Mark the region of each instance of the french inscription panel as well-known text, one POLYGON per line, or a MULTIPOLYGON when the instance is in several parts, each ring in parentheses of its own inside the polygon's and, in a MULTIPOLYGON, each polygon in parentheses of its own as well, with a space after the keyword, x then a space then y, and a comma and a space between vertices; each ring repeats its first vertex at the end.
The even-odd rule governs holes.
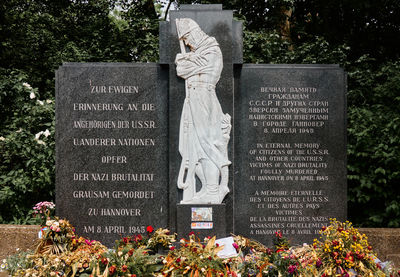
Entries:
POLYGON ((342 220, 346 218, 347 208, 346 187, 346 125, 345 76, 343 71, 336 65, 313 66, 245 65, 242 70, 240 80, 240 92, 235 108, 236 131, 235 138, 235 199, 235 232, 271 245, 274 232, 280 231, 294 243, 309 242, 318 235, 318 229, 328 224, 330 218, 334 217, 342 220))
POLYGON ((100 241, 111 247, 115 240, 123 236, 146 232, 146 226, 163 227, 167 226, 167 181, 168 176, 167 153, 167 82, 162 73, 160 67, 154 64, 83 64, 69 63, 63 65, 57 72, 56 120, 56 190, 57 212, 59 216, 69 219, 76 228, 78 234, 100 241))

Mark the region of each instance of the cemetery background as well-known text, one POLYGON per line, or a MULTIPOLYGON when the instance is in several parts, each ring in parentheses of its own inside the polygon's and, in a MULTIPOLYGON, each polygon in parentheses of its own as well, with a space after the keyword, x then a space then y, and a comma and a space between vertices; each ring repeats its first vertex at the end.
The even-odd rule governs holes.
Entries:
MULTIPOLYGON (((157 61, 158 34, 158 19, 152 2, 144 2, 119 13, 121 17, 107 16, 112 3, 99 1, 95 6, 89 3, 45 3, 35 2, 24 7, 24 12, 4 6, 4 21, 12 23, 2 30, 2 35, 5 39, 1 53, 2 79, 1 97, 2 113, 1 153, 5 155, 2 163, 1 220, 5 223, 16 223, 33 222, 26 213, 37 202, 54 198, 54 105, 53 70, 63 61, 157 61), (18 28, 23 23, 28 27, 26 33, 18 28), (15 49, 15 45, 23 45, 20 52, 15 49), (110 38, 109 27, 115 30, 110 38), (58 17, 60 12, 66 15, 58 17)), ((337 33, 324 33, 324 24, 332 18, 324 17, 325 8, 314 12, 310 10, 318 7, 318 3, 311 7, 302 7, 300 3, 281 3, 277 1, 253 6, 259 11, 268 6, 268 20, 259 20, 251 15, 253 11, 241 9, 237 3, 238 18, 252 18, 245 24, 244 51, 244 62, 283 63, 340 63, 349 74, 349 130, 348 162, 349 190, 349 218, 357 224, 366 226, 397 227, 399 208, 395 184, 398 180, 399 139, 398 132, 398 89, 399 70, 398 57, 394 50, 396 46, 396 19, 377 35, 375 39, 387 47, 370 48, 375 36, 369 37, 363 41, 363 30, 356 22, 346 32, 360 34, 359 41, 350 36, 343 35, 346 31, 339 26, 346 26, 347 13, 343 11, 337 33), (287 21, 282 15, 289 15, 293 21, 287 21), (325 34, 325 39, 316 35, 325 34)), ((398 13, 400 8, 392 5, 383 7, 366 22, 379 27, 382 19, 377 18, 385 7, 389 15, 398 13)), ((224 9, 236 9, 230 3, 224 9)), ((370 12, 376 7, 363 7, 370 12)), ((19 4, 12 1, 6 5, 19 4)))

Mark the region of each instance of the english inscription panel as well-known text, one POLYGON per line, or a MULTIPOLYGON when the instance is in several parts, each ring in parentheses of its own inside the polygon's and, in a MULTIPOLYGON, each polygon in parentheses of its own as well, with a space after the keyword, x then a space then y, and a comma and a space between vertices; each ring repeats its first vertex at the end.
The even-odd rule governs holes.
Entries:
POLYGON ((250 237, 268 245, 272 244, 273 234, 279 230, 294 243, 309 242, 318 235, 318 230, 329 222, 332 217, 345 221, 347 212, 346 159, 346 118, 345 75, 342 69, 335 65, 244 65, 239 80, 240 94, 236 96, 235 115, 236 120, 235 145, 235 233, 250 237))
POLYGON ((166 75, 157 64, 106 63, 66 63, 56 73, 56 197, 58 215, 69 219, 76 228, 78 234, 100 241, 111 247, 115 240, 128 235, 145 233, 148 225, 155 227, 166 227, 168 221, 167 200, 168 179, 167 150, 167 109, 168 85, 166 75))

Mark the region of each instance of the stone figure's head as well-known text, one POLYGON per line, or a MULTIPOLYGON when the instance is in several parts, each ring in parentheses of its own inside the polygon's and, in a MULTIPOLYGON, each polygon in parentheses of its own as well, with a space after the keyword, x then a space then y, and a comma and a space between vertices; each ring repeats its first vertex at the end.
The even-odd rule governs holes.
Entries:
POLYGON ((198 45, 203 39, 206 35, 195 21, 189 18, 183 18, 181 19, 176 19, 177 32, 178 32, 179 39, 182 39, 186 45, 187 45, 192 49, 190 50, 195 50, 198 46, 198 45))

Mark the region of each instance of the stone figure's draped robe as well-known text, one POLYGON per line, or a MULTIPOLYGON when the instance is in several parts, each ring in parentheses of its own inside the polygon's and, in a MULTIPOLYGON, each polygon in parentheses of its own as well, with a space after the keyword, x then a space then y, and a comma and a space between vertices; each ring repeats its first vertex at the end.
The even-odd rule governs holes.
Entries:
MULTIPOLYGON (((186 163, 192 170, 203 159, 207 159, 214 163, 221 172, 221 167, 230 165, 226 151, 226 146, 229 140, 229 133, 224 135, 224 131, 230 123, 230 119, 229 115, 224 115, 221 107, 215 92, 215 87, 220 77, 223 65, 222 54, 218 44, 215 38, 206 36, 199 44, 195 50, 186 54, 178 54, 175 61, 177 68, 177 75, 186 80, 186 97, 183 108, 180 125, 179 150, 183 158, 182 163, 186 163), (194 62, 196 55, 204 58, 206 65, 200 66, 194 62)), ((197 173, 204 186, 204 178, 198 168, 193 171, 189 170, 187 178, 191 178, 191 174, 197 173)))

